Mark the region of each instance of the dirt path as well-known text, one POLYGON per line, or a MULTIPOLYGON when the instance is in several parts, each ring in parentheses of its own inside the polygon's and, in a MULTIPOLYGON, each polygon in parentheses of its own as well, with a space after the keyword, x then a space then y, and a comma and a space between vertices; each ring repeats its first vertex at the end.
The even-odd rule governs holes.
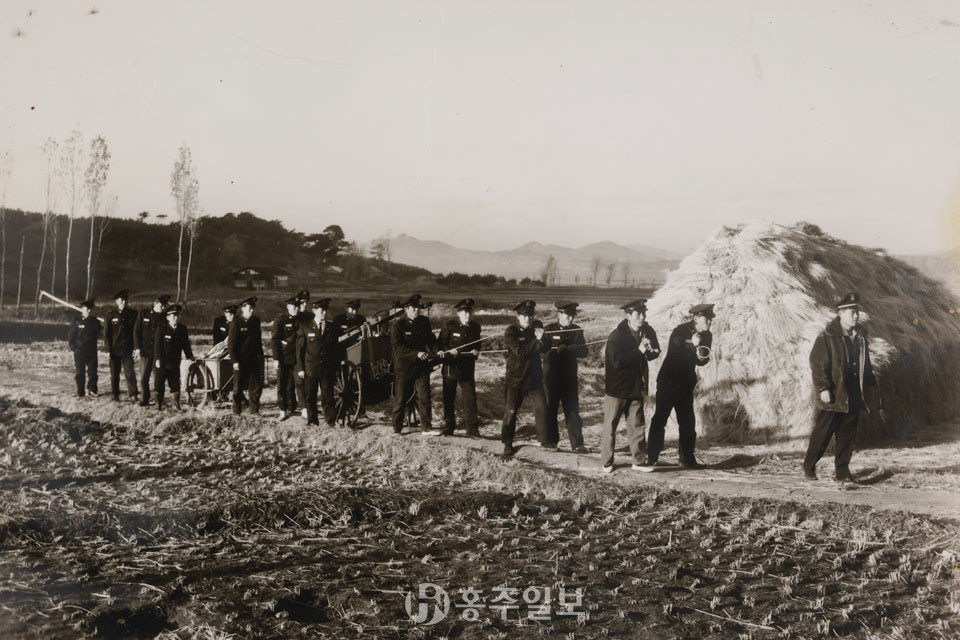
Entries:
MULTIPOLYGON (((658 486, 673 490, 705 492, 719 496, 765 498, 810 504, 828 502, 863 506, 886 511, 901 511, 960 520, 960 440, 936 435, 960 432, 955 424, 929 431, 933 435, 904 447, 857 451, 851 464, 857 483, 843 485, 832 480, 832 459, 825 457, 818 469, 821 480, 812 483, 803 479, 799 471, 803 442, 758 446, 722 446, 698 445, 698 458, 709 467, 703 470, 684 470, 677 467, 658 468, 654 473, 633 472, 621 433, 615 473, 601 474, 598 454, 576 455, 562 445, 558 452, 537 448, 529 416, 525 416, 518 429, 520 451, 514 460, 623 486, 658 486)), ((38 393, 52 403, 71 395, 71 368, 68 355, 48 346, 4 345, 0 350, 0 369, 4 369, 0 393, 38 393)), ((481 427, 482 439, 431 438, 437 446, 481 448, 494 453, 501 451, 498 423, 487 419, 481 427)), ((586 445, 594 452, 599 452, 599 415, 588 397, 583 403, 586 445)), ((363 427, 392 438, 381 411, 371 410, 363 427)), ((273 388, 265 393, 265 420, 274 415, 273 388)), ((676 443, 668 438, 663 461, 676 462, 676 443)), ((101 390, 108 388, 109 376, 101 360, 101 390)), ((87 402, 110 402, 105 396, 87 402)), ((301 419, 293 418, 290 426, 295 428, 301 419)), ((404 437, 423 437, 415 431, 404 437)))

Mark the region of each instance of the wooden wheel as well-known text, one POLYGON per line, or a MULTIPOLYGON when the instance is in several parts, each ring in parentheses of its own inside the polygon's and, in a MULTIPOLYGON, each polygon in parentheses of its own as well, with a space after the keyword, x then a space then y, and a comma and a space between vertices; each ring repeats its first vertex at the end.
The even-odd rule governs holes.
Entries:
POLYGON ((361 411, 363 398, 360 368, 348 361, 342 365, 334 382, 334 389, 333 393, 336 410, 336 418, 339 423, 354 428, 361 411))
POLYGON ((214 383, 212 374, 203 361, 195 361, 189 366, 186 383, 186 389, 188 404, 191 406, 205 406, 210 399, 210 395, 214 389, 214 383))

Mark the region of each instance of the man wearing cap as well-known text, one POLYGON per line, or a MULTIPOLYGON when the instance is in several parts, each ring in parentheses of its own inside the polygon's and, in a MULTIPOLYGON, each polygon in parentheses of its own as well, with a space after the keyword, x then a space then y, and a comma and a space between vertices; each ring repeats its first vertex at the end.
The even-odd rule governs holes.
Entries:
POLYGON ((646 299, 638 299, 620 306, 626 316, 609 336, 605 346, 604 419, 601 435, 601 465, 604 472, 609 473, 613 471, 616 433, 620 418, 626 416, 628 442, 634 469, 642 465, 646 458, 646 446, 644 428, 644 399, 648 392, 649 362, 659 357, 660 348, 656 332, 646 322, 646 299))
POLYGON ((439 338, 439 346, 443 355, 442 376, 443 403, 445 424, 443 434, 447 436, 453 435, 456 428, 455 405, 457 386, 461 388, 466 427, 466 436, 471 437, 479 437, 479 431, 475 378, 475 366, 478 355, 481 327, 472 317, 474 301, 471 297, 458 301, 455 307, 457 318, 449 320, 441 331, 439 338))
POLYGON ((260 398, 263 385, 263 370, 264 356, 260 318, 254 314, 257 298, 251 297, 244 300, 240 306, 240 314, 230 323, 228 335, 228 352, 233 364, 234 378, 233 413, 240 415, 245 391, 249 394, 248 400, 251 414, 259 414, 260 398))
MULTIPOLYGON (((313 317, 313 312, 310 303, 310 292, 304 288, 295 296, 298 302, 297 324, 298 328, 304 323, 310 321, 313 317)), ((305 384, 304 379, 295 374, 293 376, 295 391, 296 406, 290 408, 290 412, 295 411, 297 405, 300 407, 302 417, 306 420, 308 416, 306 407, 307 403, 305 384)))
POLYGON ((505 409, 501 432, 501 440, 504 446, 503 455, 507 458, 516 452, 513 443, 518 412, 525 398, 529 398, 533 406, 537 434, 541 445, 548 441, 546 430, 546 406, 543 390, 543 374, 541 358, 541 352, 549 347, 544 338, 544 331, 542 323, 534 318, 535 304, 534 300, 525 300, 514 307, 519 323, 508 326, 504 335, 504 341, 507 351, 505 377, 505 409))
POLYGON ((665 426, 671 411, 675 411, 679 429, 679 463, 686 468, 702 468, 695 458, 696 421, 693 406, 693 392, 698 380, 696 368, 709 362, 712 339, 710 329, 714 316, 714 304, 697 304, 688 311, 693 319, 676 327, 671 334, 665 359, 657 377, 657 392, 655 402, 655 412, 651 420, 647 445, 647 458, 641 470, 650 472, 656 464, 663 447, 665 426))
POLYGON ((809 357, 815 391, 814 402, 816 411, 807 451, 803 464, 804 477, 816 481, 815 467, 825 451, 832 437, 836 433, 835 480, 842 482, 854 481, 848 466, 852 456, 860 411, 869 410, 864 399, 865 388, 877 385, 871 364, 866 328, 860 325, 860 299, 858 293, 849 293, 836 303, 837 317, 830 321, 815 341, 809 357))
POLYGON ((139 369, 141 392, 141 406, 150 406, 150 377, 154 370, 154 332, 164 323, 164 310, 171 296, 165 295, 155 297, 152 309, 144 309, 139 312, 134 334, 134 356, 139 358, 139 369))
POLYGON ((326 314, 330 301, 329 297, 313 301, 311 319, 301 324, 297 335, 296 364, 298 378, 304 382, 307 423, 311 425, 319 425, 317 403, 319 389, 325 421, 328 426, 334 426, 336 418, 336 410, 333 398, 334 381, 340 363, 336 357, 337 343, 336 345, 337 332, 332 324, 326 320, 326 314))
POLYGON ((303 321, 300 315, 299 307, 301 300, 297 298, 291 298, 286 301, 286 312, 279 315, 273 322, 272 335, 272 344, 273 356, 277 363, 277 395, 279 407, 282 413, 281 420, 289 418, 296 409, 297 384, 303 380, 296 375, 297 359, 297 335, 299 328, 303 321))
POLYGON ((229 326, 237 312, 237 304, 230 304, 223 307, 223 315, 215 317, 212 330, 213 338, 213 344, 216 345, 227 339, 229 326))
POLYGON ((74 319, 68 333, 68 345, 74 355, 75 367, 75 379, 77 387, 77 397, 85 396, 84 379, 86 371, 86 390, 92 396, 97 396, 98 371, 97 343, 102 327, 100 320, 90 314, 95 305, 93 300, 86 300, 80 303, 81 316, 74 319))
POLYGON ((588 351, 582 329, 572 321, 577 313, 578 302, 562 300, 554 303, 557 313, 557 321, 545 326, 546 345, 549 349, 543 359, 544 379, 544 389, 546 396, 546 438, 545 447, 556 449, 559 441, 558 412, 562 402, 566 429, 571 449, 578 453, 588 453, 583 441, 582 424, 579 406, 578 360, 588 356, 588 351))
POLYGON ((136 375, 134 371, 134 358, 133 354, 135 338, 135 329, 137 322, 137 313, 127 306, 128 290, 124 289, 115 294, 116 308, 111 310, 105 319, 104 340, 105 346, 110 358, 111 391, 114 401, 120 401, 120 390, 119 381, 121 368, 123 368, 130 398, 136 400, 138 393, 136 375))
POLYGON ((392 418, 394 432, 398 434, 402 431, 407 402, 416 391, 421 424, 425 435, 439 435, 431 430, 432 423, 429 379, 432 369, 431 358, 437 356, 437 342, 428 318, 420 314, 420 309, 424 306, 420 294, 414 294, 402 303, 405 315, 394 321, 390 328, 390 335, 393 354, 394 374, 394 404, 392 418))
POLYGON ((153 350, 155 355, 157 406, 158 411, 163 408, 164 388, 165 380, 174 396, 174 401, 177 409, 181 409, 180 398, 180 364, 183 355, 188 361, 193 361, 194 357, 191 349, 187 327, 179 323, 182 308, 180 304, 167 305, 165 310, 166 322, 156 329, 153 350))

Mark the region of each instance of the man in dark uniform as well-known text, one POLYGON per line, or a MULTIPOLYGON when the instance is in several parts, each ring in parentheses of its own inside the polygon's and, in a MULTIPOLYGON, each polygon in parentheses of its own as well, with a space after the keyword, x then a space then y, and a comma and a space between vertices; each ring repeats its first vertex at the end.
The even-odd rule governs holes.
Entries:
POLYGON ((362 314, 359 314, 360 303, 360 299, 353 299, 344 302, 345 312, 337 316, 333 319, 333 323, 340 335, 361 326, 365 323, 366 319, 362 314))
POLYGON ((303 320, 300 316, 299 307, 301 301, 297 298, 291 298, 286 301, 286 312, 281 314, 274 320, 272 330, 272 346, 273 356, 277 363, 277 395, 279 408, 282 412, 281 421, 289 418, 296 409, 297 380, 303 381, 296 376, 297 356, 297 333, 303 320))
POLYGON ((114 401, 119 401, 120 397, 119 377, 122 366, 127 382, 129 398, 136 400, 138 393, 133 354, 135 337, 135 329, 137 322, 137 313, 127 306, 128 290, 124 289, 115 294, 116 308, 110 311, 105 320, 104 340, 110 359, 111 390, 114 401))
POLYGON ((155 333, 154 345, 153 349, 155 356, 157 404, 157 410, 163 409, 164 385, 165 380, 174 396, 176 409, 181 410, 180 397, 180 364, 183 355, 189 362, 194 360, 189 338, 187 326, 178 323, 183 308, 178 304, 167 306, 165 313, 167 322, 158 327, 155 333))
POLYGON ((432 422, 429 379, 432 369, 431 358, 437 356, 437 342, 428 318, 419 314, 423 304, 420 294, 415 294, 402 303, 405 315, 394 321, 390 328, 390 335, 393 354, 394 376, 394 403, 392 417, 394 432, 398 434, 402 431, 407 401, 416 391, 421 423, 425 435, 440 435, 430 430, 432 422))
POLYGON ((457 387, 461 388, 466 426, 466 436, 478 438, 479 434, 475 378, 475 366, 478 353, 481 328, 479 324, 472 319, 474 300, 469 297, 458 302, 455 306, 457 318, 449 320, 440 333, 439 341, 442 357, 442 387, 445 427, 442 434, 446 436, 453 435, 456 427, 455 406, 457 387))
MULTIPOLYGON (((310 305, 310 292, 305 289, 299 291, 296 297, 298 303, 297 322, 298 327, 304 323, 309 321, 314 317, 310 305)), ((297 406, 300 406, 302 418, 307 419, 307 401, 304 380, 295 374, 293 376, 295 391, 296 406, 293 406, 289 409, 291 414, 295 411, 297 406)))
POLYGON ((587 356, 588 352, 582 328, 572 322, 577 312, 578 303, 564 300, 555 302, 558 316, 558 321, 544 327, 548 348, 543 363, 547 411, 546 416, 546 439, 542 446, 553 449, 557 448, 559 440, 558 413, 561 402, 563 406, 565 422, 571 449, 578 453, 588 453, 583 441, 582 424, 579 406, 578 360, 587 356))
POLYGON ((525 398, 529 398, 533 404, 536 428, 540 444, 547 442, 546 425, 546 406, 543 390, 543 374, 541 358, 541 352, 549 347, 544 339, 544 331, 541 321, 533 319, 536 303, 532 300, 525 300, 514 307, 519 324, 508 326, 503 337, 507 351, 505 375, 505 407, 500 439, 504 445, 503 456, 510 457, 516 452, 513 443, 518 412, 525 398))
POLYGON ((213 340, 213 344, 216 345, 227 339, 229 326, 237 312, 237 305, 230 304, 223 307, 223 315, 215 317, 212 330, 213 340))
POLYGON ((340 364, 336 358, 337 348, 337 330, 325 317, 330 301, 329 297, 313 301, 311 319, 302 323, 297 334, 296 363, 298 377, 303 381, 306 395, 307 424, 319 425, 317 403, 319 389, 326 426, 334 426, 336 419, 336 412, 333 396, 334 380, 340 364))
POLYGON ((257 297, 249 297, 240 304, 240 314, 230 323, 228 335, 228 352, 233 364, 234 378, 233 412, 239 416, 244 399, 244 391, 248 391, 250 413, 259 414, 260 398, 263 385, 263 371, 264 357, 260 318, 254 314, 257 297))
POLYGON ((85 372, 87 381, 86 390, 92 396, 97 396, 98 371, 97 343, 102 327, 100 320, 90 314, 95 305, 93 300, 86 300, 80 303, 81 316, 73 320, 68 335, 68 345, 74 355, 75 367, 75 377, 77 388, 77 397, 85 396, 84 382, 85 372))
POLYGON ((709 362, 712 339, 710 327, 715 316, 712 304, 699 304, 688 310, 693 319, 676 327, 671 334, 665 359, 657 378, 657 392, 655 402, 655 411, 650 424, 645 467, 655 465, 663 448, 665 425, 671 411, 675 411, 679 429, 679 463, 686 468, 703 468, 694 455, 696 434, 695 429, 696 422, 693 406, 693 393, 698 380, 696 368, 709 362))
POLYGON ((605 346, 604 419, 601 435, 601 469, 606 473, 613 472, 616 433, 620 418, 626 416, 627 437, 634 470, 646 471, 646 447, 644 427, 644 399, 648 392, 649 362, 660 356, 660 348, 657 336, 652 327, 646 323, 646 299, 638 299, 621 306, 626 316, 609 336, 605 346))
POLYGON ((864 389, 876 385, 871 362, 866 328, 859 324, 860 300, 858 293, 849 293, 837 303, 838 317, 832 320, 814 342, 809 359, 815 390, 814 404, 817 409, 803 466, 804 475, 807 479, 816 480, 815 466, 823 455, 832 437, 836 433, 835 480, 842 482, 852 482, 853 477, 849 469, 849 463, 853 452, 860 410, 870 411, 865 402, 864 389))
POLYGON ((134 356, 139 359, 139 371, 141 390, 141 406, 150 406, 150 377, 154 370, 154 332, 164 323, 164 310, 171 296, 161 295, 154 299, 152 310, 144 309, 139 312, 134 334, 134 356))

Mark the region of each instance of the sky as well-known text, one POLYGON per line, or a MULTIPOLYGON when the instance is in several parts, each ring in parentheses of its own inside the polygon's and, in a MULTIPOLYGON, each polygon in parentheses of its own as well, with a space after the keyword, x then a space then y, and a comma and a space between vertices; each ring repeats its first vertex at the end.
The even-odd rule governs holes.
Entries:
POLYGON ((0 6, 0 150, 13 153, 6 205, 35 211, 45 207, 43 141, 50 137, 63 141, 73 129, 106 137, 112 156, 107 192, 118 197, 118 215, 174 213, 168 181, 181 143, 189 146, 196 164, 204 214, 249 211, 309 234, 338 223, 350 239, 367 240, 391 231, 474 249, 510 249, 531 240, 575 247, 603 239, 688 252, 721 226, 757 219, 789 224, 803 219, 851 242, 902 253, 929 253, 960 243, 960 2, 757 1, 407 1, 52 1, 5 0, 0 6))

